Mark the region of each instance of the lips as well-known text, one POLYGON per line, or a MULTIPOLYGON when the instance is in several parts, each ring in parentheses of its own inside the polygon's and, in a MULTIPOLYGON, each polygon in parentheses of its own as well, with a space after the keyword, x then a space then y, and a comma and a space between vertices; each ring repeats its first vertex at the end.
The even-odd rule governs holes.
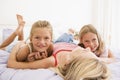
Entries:
POLYGON ((47 46, 41 45, 40 45, 36 47, 42 48, 47 46))

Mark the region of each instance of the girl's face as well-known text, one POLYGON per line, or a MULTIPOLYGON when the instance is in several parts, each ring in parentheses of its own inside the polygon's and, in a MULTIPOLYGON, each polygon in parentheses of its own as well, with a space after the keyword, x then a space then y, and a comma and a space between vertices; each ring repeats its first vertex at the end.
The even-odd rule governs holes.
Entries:
POLYGON ((97 35, 91 32, 87 32, 89 33, 84 34, 81 39, 81 43, 83 43, 86 49, 88 46, 90 48, 92 52, 96 51, 97 47, 98 49, 99 44, 98 40, 97 35))
POLYGON ((50 31, 46 28, 36 28, 33 33, 32 38, 31 36, 31 41, 33 45, 33 51, 37 51, 42 52, 47 50, 51 43, 52 39, 52 37, 50 31))

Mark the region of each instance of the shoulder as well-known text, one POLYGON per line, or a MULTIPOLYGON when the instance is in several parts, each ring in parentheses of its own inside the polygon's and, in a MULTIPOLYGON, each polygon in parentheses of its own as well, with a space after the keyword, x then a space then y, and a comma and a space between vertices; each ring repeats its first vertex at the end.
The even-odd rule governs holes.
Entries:
POLYGON ((20 48, 19 46, 19 51, 25 52, 23 51, 28 52, 29 52, 29 49, 28 44, 24 43, 21 43, 20 48))

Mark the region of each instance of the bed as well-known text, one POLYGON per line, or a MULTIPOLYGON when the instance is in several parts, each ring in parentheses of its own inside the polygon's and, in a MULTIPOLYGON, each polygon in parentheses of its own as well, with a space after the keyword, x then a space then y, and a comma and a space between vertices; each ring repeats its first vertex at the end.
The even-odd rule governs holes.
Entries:
MULTIPOLYGON (((9 53, 5 51, 1 50, 0 51, 0 80, 63 80, 61 77, 54 72, 48 69, 17 69, 7 68, 6 65, 9 55, 9 53)), ((108 65, 108 66, 111 71, 112 75, 111 73, 111 80, 120 80, 120 75, 119 77, 120 69, 119 71, 120 67, 120 50, 115 50, 115 49, 113 50, 116 60, 117 61, 108 65)), ((4 30, 7 32, 11 32, 11 30, 7 31, 9 30, 4 30)), ((3 36, 5 39, 4 35, 3 36)))
POLYGON ((5 51, 1 50, 0 51, 0 80, 63 80, 61 77, 49 69, 17 69, 7 68, 6 65, 9 55, 9 53, 5 51))
MULTIPOLYGON (((7 68, 6 65, 9 55, 9 53, 5 51, 1 50, 0 51, 0 80, 63 80, 61 77, 54 72, 48 69, 17 69, 7 68)), ((118 54, 114 55, 116 56, 116 62, 109 64, 108 66, 111 71, 112 75, 111 76, 111 80, 120 80, 120 75, 119 77, 120 69, 119 71, 120 67, 120 57, 117 56, 120 56, 119 52, 118 54)))

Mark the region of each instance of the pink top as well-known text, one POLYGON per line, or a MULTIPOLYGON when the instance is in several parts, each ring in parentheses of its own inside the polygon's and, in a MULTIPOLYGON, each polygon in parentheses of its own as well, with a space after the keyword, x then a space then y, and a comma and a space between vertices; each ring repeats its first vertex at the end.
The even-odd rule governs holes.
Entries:
POLYGON ((54 49, 53 54, 55 61, 55 66, 57 66, 58 62, 57 61, 56 54, 60 52, 61 51, 71 51, 79 45, 76 45, 72 43, 60 42, 58 43, 56 43, 55 42, 54 47, 53 51, 54 49))

